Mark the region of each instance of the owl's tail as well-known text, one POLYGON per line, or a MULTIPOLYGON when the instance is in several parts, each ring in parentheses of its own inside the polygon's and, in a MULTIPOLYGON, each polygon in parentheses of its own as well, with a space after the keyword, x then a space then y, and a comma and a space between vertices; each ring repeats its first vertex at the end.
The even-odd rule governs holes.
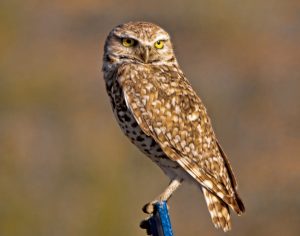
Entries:
POLYGON ((206 201, 209 212, 213 223, 216 228, 221 228, 226 232, 230 230, 231 230, 231 226, 230 215, 228 205, 204 188, 202 188, 203 193, 206 201))

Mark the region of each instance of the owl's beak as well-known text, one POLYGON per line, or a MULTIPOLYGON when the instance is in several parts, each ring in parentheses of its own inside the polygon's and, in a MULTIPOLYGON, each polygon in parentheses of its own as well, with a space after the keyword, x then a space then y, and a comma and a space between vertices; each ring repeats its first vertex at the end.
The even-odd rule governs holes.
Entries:
POLYGON ((149 54, 150 48, 149 46, 145 46, 143 49, 142 55, 141 55, 145 63, 148 63, 149 58, 149 54))

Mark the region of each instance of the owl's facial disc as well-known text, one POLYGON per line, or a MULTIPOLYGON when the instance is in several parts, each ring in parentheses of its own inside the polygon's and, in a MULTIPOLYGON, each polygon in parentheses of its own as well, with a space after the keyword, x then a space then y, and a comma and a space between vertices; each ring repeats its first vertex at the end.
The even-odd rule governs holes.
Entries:
POLYGON ((159 37, 154 40, 145 40, 124 36, 120 36, 118 40, 122 47, 122 50, 119 51, 120 57, 124 61, 128 59, 147 64, 149 63, 153 63, 166 60, 173 57, 173 50, 168 38, 164 37, 159 37))
POLYGON ((110 58, 116 63, 123 63, 125 62, 130 63, 134 62, 148 64, 158 64, 172 62, 176 61, 175 56, 173 51, 173 47, 168 33, 158 26, 151 23, 143 22, 130 22, 125 24, 117 26, 111 32, 106 42, 106 47, 105 55, 110 58))

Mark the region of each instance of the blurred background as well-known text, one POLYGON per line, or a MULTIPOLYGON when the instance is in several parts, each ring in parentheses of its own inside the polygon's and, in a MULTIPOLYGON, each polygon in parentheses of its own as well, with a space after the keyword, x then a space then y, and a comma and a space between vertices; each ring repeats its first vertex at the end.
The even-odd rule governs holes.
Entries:
MULTIPOLYGON (((164 27, 172 36, 180 65, 207 107, 217 135, 231 162, 238 179, 240 193, 246 205, 246 214, 240 218, 233 215, 233 230, 226 235, 299 235, 300 229, 300 71, 300 0, 243 1, 232 0, 226 1, 138 1, 100 0, 72 1, 2 0, 0 4, 0 219, 0 236, 83 236, 146 235, 137 225, 145 217, 140 208, 164 189, 169 182, 159 168, 138 151, 123 135, 114 119, 105 89, 101 71, 103 46, 107 34, 115 25, 132 20, 152 21, 164 27)), ((225 235, 213 227, 201 192, 195 186, 183 185, 169 202, 172 222, 176 236, 225 235)))

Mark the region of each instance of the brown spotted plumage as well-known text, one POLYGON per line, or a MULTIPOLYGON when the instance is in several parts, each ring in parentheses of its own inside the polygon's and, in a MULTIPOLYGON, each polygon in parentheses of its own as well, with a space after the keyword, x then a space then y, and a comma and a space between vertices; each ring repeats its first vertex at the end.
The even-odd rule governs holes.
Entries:
MULTIPOLYGON (((245 209, 243 204, 237 193, 237 184, 229 163, 216 138, 206 110, 203 104, 180 69, 174 54, 169 35, 160 27, 151 23, 143 22, 132 22, 115 27, 107 38, 105 45, 103 69, 108 94, 110 98, 115 116, 121 128, 126 135, 138 148, 160 166, 172 181, 167 189, 155 200, 167 200, 183 181, 189 181, 198 185, 202 189, 214 226, 227 232, 231 227, 229 211, 230 206, 239 216, 245 209)), ((147 213, 152 211, 152 202, 143 208, 147 213)))

